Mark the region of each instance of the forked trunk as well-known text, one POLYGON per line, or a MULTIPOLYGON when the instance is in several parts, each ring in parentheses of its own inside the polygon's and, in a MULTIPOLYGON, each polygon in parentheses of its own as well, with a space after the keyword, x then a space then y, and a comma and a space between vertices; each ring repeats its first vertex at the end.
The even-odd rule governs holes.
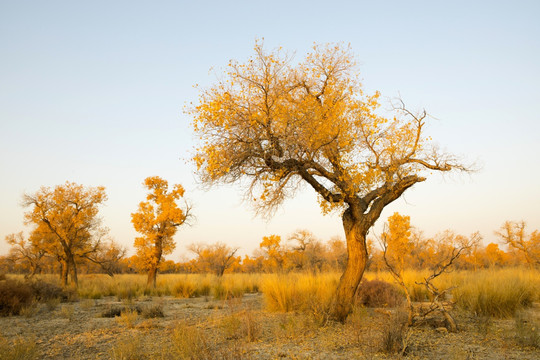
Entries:
POLYGON ((352 215, 352 211, 346 210, 343 216, 343 224, 346 238, 348 257, 345 271, 341 277, 336 294, 335 305, 333 312, 333 317, 340 322, 344 322, 351 311, 355 295, 366 267, 368 256, 366 242, 366 235, 369 228, 358 218, 352 215))

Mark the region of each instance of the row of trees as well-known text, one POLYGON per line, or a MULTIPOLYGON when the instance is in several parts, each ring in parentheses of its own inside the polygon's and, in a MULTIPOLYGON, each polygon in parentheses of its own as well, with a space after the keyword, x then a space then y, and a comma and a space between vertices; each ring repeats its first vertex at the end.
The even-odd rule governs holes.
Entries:
MULTIPOLYGON (((113 242, 108 242, 96 247, 99 251, 90 259, 77 255, 77 271, 85 273, 149 273, 149 285, 153 286, 158 271, 164 273, 211 273, 221 276, 225 273, 265 273, 299 271, 344 271, 347 260, 346 243, 337 236, 324 243, 308 230, 297 230, 284 240, 278 235, 265 236, 252 255, 237 256, 238 249, 223 243, 205 244, 192 244, 188 247, 193 259, 177 262, 163 258, 176 246, 172 237, 136 238, 137 253, 130 257, 124 257, 125 252, 113 242)), ((496 233, 500 241, 483 246, 478 232, 466 237, 448 230, 427 238, 419 229, 411 225, 409 217, 396 213, 389 217, 382 234, 368 240, 369 256, 367 268, 372 271, 386 271, 390 269, 400 272, 410 269, 417 270, 433 270, 451 256, 453 250, 462 246, 463 250, 453 263, 453 267, 459 269, 478 269, 511 266, 540 267, 540 234, 537 230, 527 234, 525 222, 505 222, 496 233)), ((64 279, 63 265, 40 246, 45 242, 35 240, 38 235, 34 232, 28 240, 21 233, 9 235, 6 239, 12 246, 9 255, 0 258, 0 271, 25 273, 28 277, 38 273, 61 273, 64 279)), ((142 221, 140 212, 133 216, 139 227, 142 221)))
MULTIPOLYGON (((108 229, 102 226, 102 220, 98 215, 100 207, 107 198, 104 187, 88 187, 68 182, 53 188, 43 187, 34 194, 24 194, 23 199, 23 206, 30 209, 24 215, 26 224, 32 227, 29 237, 25 238, 22 232, 8 235, 5 240, 12 246, 8 258, 14 265, 18 264, 28 269, 28 277, 46 270, 57 269, 65 287, 70 281, 73 285, 78 286, 78 274, 81 268, 95 271, 97 266, 111 276, 122 269, 121 261, 127 252, 108 237, 108 229)), ((136 267, 148 273, 148 286, 155 286, 157 272, 164 256, 171 253, 175 247, 174 237, 177 227, 185 223, 190 215, 190 206, 184 201, 183 207, 178 205, 178 200, 183 198, 184 190, 181 185, 176 185, 169 191, 167 181, 157 177, 148 177, 143 183, 148 190, 147 199, 139 204, 138 211, 132 214, 132 222, 135 230, 142 235, 136 238, 134 244, 137 251, 136 267)))

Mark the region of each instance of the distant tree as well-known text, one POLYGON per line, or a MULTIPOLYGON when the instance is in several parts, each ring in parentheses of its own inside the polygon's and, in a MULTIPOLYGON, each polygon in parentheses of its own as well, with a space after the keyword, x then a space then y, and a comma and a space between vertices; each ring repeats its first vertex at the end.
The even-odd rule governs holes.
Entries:
POLYGON ((51 254, 55 254, 62 265, 62 285, 67 285, 69 272, 71 276, 71 282, 76 286, 78 285, 77 264, 80 259, 87 258, 99 250, 105 229, 101 227, 101 220, 98 216, 99 207, 107 198, 104 187, 87 187, 73 183, 67 182, 63 185, 59 185, 54 188, 44 187, 34 194, 24 194, 23 199, 23 206, 32 208, 25 215, 26 222, 35 226, 35 241, 41 241, 40 248, 51 254))
POLYGON ((295 269, 304 270, 318 271, 322 270, 325 260, 325 255, 326 249, 320 241, 309 230, 299 229, 288 237, 288 241, 293 243, 291 251, 287 253, 286 258, 293 262, 291 263, 295 269))
POLYGON ((496 233, 500 237, 502 242, 511 248, 518 251, 524 256, 528 266, 532 268, 540 265, 540 233, 537 229, 530 234, 526 234, 526 224, 524 221, 516 222, 506 221, 496 233))
POLYGON ((41 271, 42 258, 47 254, 45 250, 37 246, 29 240, 24 238, 23 232, 19 232, 20 233, 7 235, 5 239, 11 247, 10 251, 11 259, 22 262, 29 271, 29 273, 25 275, 25 278, 30 278, 41 271))
POLYGON ((234 257, 239 248, 234 248, 219 242, 211 245, 199 244, 191 244, 188 249, 192 252, 197 255, 197 268, 203 272, 210 272, 215 274, 219 277, 221 277, 227 269, 231 267, 234 263, 239 262, 239 258, 234 257))
POLYGON ((285 258, 284 257, 284 250, 281 243, 281 237, 278 235, 271 235, 267 236, 264 236, 259 246, 263 253, 265 260, 265 271, 269 272, 273 272, 282 271, 284 267, 285 258))
POLYGON ((175 248, 176 244, 173 237, 176 233, 178 227, 184 224, 190 215, 190 205, 184 200, 183 208, 177 204, 178 200, 183 199, 184 193, 184 188, 179 184, 174 185, 170 191, 167 181, 156 176, 146 178, 143 184, 148 189, 147 200, 139 204, 138 211, 131 214, 133 225, 136 231, 142 235, 136 238, 134 244, 137 251, 137 257, 138 267, 145 270, 148 274, 147 282, 147 286, 152 287, 156 287, 156 279, 158 270, 164 256, 171 253, 175 248))
POLYGON ((410 293, 404 279, 404 272, 407 263, 410 258, 412 250, 410 217, 401 215, 396 212, 388 218, 388 223, 385 224, 383 232, 380 237, 381 243, 383 250, 383 258, 387 267, 397 284, 401 287, 405 294, 409 310, 408 315, 408 325, 412 324, 414 314, 412 301, 410 293))
POLYGON ((349 49, 338 46, 317 47, 297 66, 291 65, 291 57, 284 56, 280 50, 269 54, 265 53, 261 45, 256 44, 254 57, 244 64, 231 62, 223 77, 213 86, 201 92, 200 102, 188 111, 193 117, 193 128, 202 141, 194 158, 201 180, 206 184, 239 182, 248 184, 246 198, 252 199, 257 212, 264 215, 271 215, 286 198, 293 195, 301 182, 308 184, 318 193, 323 212, 336 210, 341 212, 347 244, 348 260, 337 290, 333 317, 343 322, 351 310, 353 300, 368 260, 366 234, 380 216, 383 209, 415 184, 426 180, 427 173, 465 168, 451 156, 440 152, 424 132, 426 112, 415 113, 407 109, 401 101, 394 105, 395 111, 389 118, 378 114, 379 94, 365 95, 361 86, 354 59, 349 49))

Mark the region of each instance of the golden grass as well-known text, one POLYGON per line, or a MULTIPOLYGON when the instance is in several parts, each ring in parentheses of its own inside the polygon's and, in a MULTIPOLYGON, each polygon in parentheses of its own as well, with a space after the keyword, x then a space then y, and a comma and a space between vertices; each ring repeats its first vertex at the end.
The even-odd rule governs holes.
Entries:
MULTIPOLYGON (((315 274, 305 273, 270 274, 227 274, 222 277, 218 277, 212 274, 159 274, 156 288, 146 288, 146 275, 130 274, 123 274, 112 277, 104 275, 80 275, 78 294, 82 299, 97 299, 107 296, 115 296, 120 300, 129 300, 143 296, 172 296, 184 298, 190 297, 211 296, 217 299, 240 297, 245 293, 263 292, 267 310, 284 312, 295 311, 307 312, 323 317, 330 305, 340 277, 339 273, 328 272, 315 274)), ((458 271, 443 274, 433 282, 440 289, 453 288, 449 296, 459 307, 477 314, 501 317, 512 316, 517 310, 534 302, 540 301, 540 271, 517 268, 507 268, 496 270, 458 271)), ((404 273, 405 282, 414 301, 429 301, 429 294, 423 285, 416 284, 430 275, 429 271, 415 271, 409 270, 404 273)), ((366 272, 364 278, 370 280, 377 279, 392 283, 393 279, 388 272, 366 272)), ((58 277, 53 275, 42 275, 39 279, 58 284, 58 277)))

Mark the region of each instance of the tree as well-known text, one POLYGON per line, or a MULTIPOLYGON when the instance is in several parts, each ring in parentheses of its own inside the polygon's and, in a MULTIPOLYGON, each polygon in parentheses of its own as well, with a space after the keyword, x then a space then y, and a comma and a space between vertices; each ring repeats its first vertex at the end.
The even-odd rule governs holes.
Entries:
POLYGON ((526 232, 526 225, 525 221, 517 222, 506 221, 496 233, 501 238, 502 242, 511 248, 518 251, 524 256, 527 263, 530 268, 533 268, 540 265, 540 233, 536 230, 529 235, 526 232))
POLYGON ((412 251, 411 232, 410 217, 401 215, 396 212, 388 218, 388 223, 385 224, 385 228, 380 238, 381 245, 383 249, 383 258, 386 265, 392 276, 405 293, 408 307, 408 324, 411 325, 413 320, 413 306, 410 294, 404 280, 404 275, 405 265, 410 259, 410 255, 412 251))
POLYGON ((78 285, 77 268, 77 262, 83 258, 87 258, 92 254, 99 250, 105 229, 101 227, 101 220, 98 216, 99 207, 107 198, 104 187, 87 187, 75 183, 67 182, 63 185, 59 185, 53 188, 43 187, 34 194, 24 194, 23 199, 23 206, 32 208, 25 215, 26 224, 34 224, 35 242, 40 241, 42 249, 51 254, 55 254, 62 265, 62 285, 67 285, 69 272, 71 276, 71 282, 76 286, 78 285))
POLYGON ((187 111, 193 118, 193 129, 202 141, 193 159, 201 179, 206 184, 241 182, 247 184, 247 198, 252 199, 257 213, 269 216, 280 206, 285 198, 292 196, 302 183, 309 185, 317 192, 323 212, 336 210, 341 212, 347 245, 348 262, 337 289, 334 317, 343 322, 352 308, 352 302, 366 266, 367 257, 366 235, 385 207, 413 185, 425 180, 424 172, 466 170, 454 157, 438 151, 424 131, 427 112, 415 113, 407 109, 402 101, 398 101, 391 116, 387 117, 378 114, 379 94, 365 95, 360 84, 354 60, 349 48, 338 46, 315 46, 313 52, 307 55, 304 61, 296 65, 280 50, 266 54, 261 45, 256 44, 254 57, 244 64, 231 61, 221 80, 209 88, 201 91, 199 102, 187 111))
POLYGON ((168 182, 156 176, 146 178, 143 184, 149 191, 146 197, 147 201, 141 202, 136 213, 131 214, 133 226, 142 236, 136 238, 134 244, 137 251, 137 255, 138 267, 148 272, 147 286, 155 287, 158 269, 164 255, 170 254, 174 250, 176 245, 173 238, 179 226, 185 223, 190 214, 190 207, 184 199, 183 209, 176 202, 184 197, 184 188, 179 184, 174 185, 169 192, 168 182))
POLYGON ((263 255, 265 259, 265 271, 269 272, 273 272, 282 271, 283 269, 285 259, 284 258, 284 252, 281 245, 281 237, 278 235, 270 235, 268 236, 264 236, 260 244, 259 243, 259 248, 263 251, 263 255))
POLYGON ((11 258, 15 261, 22 261, 27 269, 29 270, 29 274, 25 275, 25 278, 32 278, 36 273, 40 272, 42 259, 46 254, 45 250, 37 246, 31 240, 25 239, 23 232, 18 232, 20 233, 7 235, 5 239, 8 244, 12 246, 10 250, 11 258))
POLYGON ((199 271, 215 273, 220 278, 228 268, 232 266, 235 262, 239 262, 239 259, 234 256, 239 248, 232 248, 223 243, 218 243, 220 242, 211 245, 197 244, 191 244, 188 249, 197 255, 197 266, 199 271))

